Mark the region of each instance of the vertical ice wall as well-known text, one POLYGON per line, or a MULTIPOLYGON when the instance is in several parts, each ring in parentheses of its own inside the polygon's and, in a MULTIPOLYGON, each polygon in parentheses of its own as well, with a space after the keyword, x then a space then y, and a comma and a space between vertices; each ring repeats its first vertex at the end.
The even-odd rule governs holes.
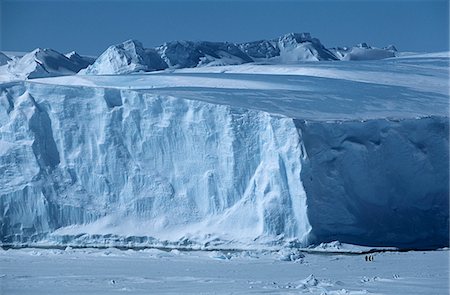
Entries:
POLYGON ((329 122, 314 122, 296 121, 296 125, 303 131, 303 139, 308 156, 303 163, 302 178, 307 195, 308 216, 312 228, 310 238, 312 242, 324 242, 336 240, 349 243, 376 246, 392 246, 404 248, 435 248, 448 246, 449 238, 449 122, 447 117, 428 117, 397 120, 384 119, 363 121, 329 122))
POLYGON ((193 100, 141 92, 88 87, 68 87, 30 83, 3 87, 0 96, 0 236, 2 243, 40 241, 70 243, 94 243, 105 239, 123 243, 163 243, 209 245, 229 244, 241 247, 296 241, 304 245, 335 240, 357 244, 414 248, 442 247, 448 245, 449 229, 449 157, 449 123, 446 117, 413 118, 400 120, 379 119, 366 121, 303 121, 271 115, 265 112, 193 100))
POLYGON ((279 239, 293 239, 305 243, 310 229, 306 211, 306 197, 300 177, 304 152, 301 137, 292 119, 273 116, 263 112, 170 97, 100 88, 67 87, 35 84, 31 83, 25 86, 19 85, 3 89, 1 94, 0 129, 0 213, 1 226, 0 233, 3 243, 38 240, 47 234, 76 236, 80 234, 130 236, 149 236, 159 240, 177 241, 189 239, 195 242, 214 240, 244 244, 273 241, 279 239))

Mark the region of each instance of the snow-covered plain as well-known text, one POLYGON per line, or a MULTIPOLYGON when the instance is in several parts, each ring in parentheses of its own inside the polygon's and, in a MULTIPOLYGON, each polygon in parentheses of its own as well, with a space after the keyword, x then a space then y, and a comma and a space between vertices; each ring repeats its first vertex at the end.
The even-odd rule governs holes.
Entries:
POLYGON ((224 252, 218 251, 204 252, 162 251, 154 249, 121 251, 116 249, 69 249, 64 250, 52 249, 31 249, 0 251, 0 294, 134 294, 313 294, 354 295, 358 294, 421 295, 425 294, 444 295, 448 294, 449 250, 421 252, 390 252, 373 254, 373 261, 365 261, 365 255, 292 253, 288 251, 272 252, 224 252))

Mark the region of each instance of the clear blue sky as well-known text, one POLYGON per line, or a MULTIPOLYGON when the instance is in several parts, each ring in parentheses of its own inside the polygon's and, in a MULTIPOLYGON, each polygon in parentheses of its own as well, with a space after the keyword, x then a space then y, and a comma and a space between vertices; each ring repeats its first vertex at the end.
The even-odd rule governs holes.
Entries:
POLYGON ((448 0, 423 0, 409 1, 405 0, 377 1, 368 0, 350 1, 331 0, 327 1, 265 1, 247 0, 235 1, 215 0, 208 1, 140 0, 130 1, 87 0, 73 1, 54 0, 50 1, 28 0, 0 0, 1 22, 0 50, 17 51, 29 51, 37 47, 52 48, 62 52, 76 50, 83 54, 95 55, 101 53, 106 47, 132 38, 140 40, 147 47, 159 45, 165 41, 178 40, 200 40, 240 42, 277 37, 288 32, 310 32, 328 47, 350 45, 365 42, 375 46, 394 44, 402 51, 438 51, 449 50, 449 7, 448 0))

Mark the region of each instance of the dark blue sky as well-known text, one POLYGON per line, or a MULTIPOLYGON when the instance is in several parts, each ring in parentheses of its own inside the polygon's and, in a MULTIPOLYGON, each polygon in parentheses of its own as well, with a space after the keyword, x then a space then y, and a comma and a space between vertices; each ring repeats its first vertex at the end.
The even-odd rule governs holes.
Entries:
POLYGON ((409 1, 405 0, 381 1, 364 0, 354 1, 258 1, 254 0, 232 1, 217 0, 205 1, 164 1, 148 0, 132 1, 82 0, 78 1, 0 0, 1 22, 0 50, 17 51, 29 51, 37 47, 50 47, 62 52, 76 50, 83 54, 95 55, 100 53, 108 46, 132 38, 140 40, 148 47, 159 45, 165 41, 178 40, 247 41, 277 37, 288 32, 310 32, 328 47, 340 45, 353 45, 364 41, 375 46, 394 44, 402 51, 439 51, 448 50, 449 44, 449 9, 447 0, 423 0, 409 1))

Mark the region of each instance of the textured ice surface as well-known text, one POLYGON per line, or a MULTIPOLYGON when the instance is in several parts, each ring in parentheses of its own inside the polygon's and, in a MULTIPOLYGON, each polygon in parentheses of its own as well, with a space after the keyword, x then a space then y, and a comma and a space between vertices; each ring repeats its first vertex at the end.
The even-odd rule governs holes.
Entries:
POLYGON ((303 138, 308 157, 303 163, 302 178, 307 195, 308 217, 312 230, 310 237, 311 242, 335 239, 349 243, 384 246, 393 245, 400 247, 439 247, 448 243, 449 234, 448 211, 449 175, 448 136, 449 132, 448 117, 429 117, 431 118, 396 120, 372 120, 364 122, 318 123, 299 122, 298 126, 302 130, 303 138))
POLYGON ((160 239, 176 240, 184 238, 187 233, 196 236, 216 234, 223 240, 246 242, 265 235, 305 239, 309 230, 306 214, 305 195, 300 178, 301 162, 303 155, 300 136, 292 119, 273 117, 267 113, 171 97, 116 90, 72 87, 57 87, 29 83, 26 91, 14 101, 15 107, 7 115, 12 119, 1 128, 5 148, 1 161, 4 173, 2 180, 3 237, 7 242, 16 235, 27 236, 28 231, 39 233, 70 225, 84 225, 79 229, 68 229, 58 231, 62 233, 116 234, 123 236, 150 236, 160 239))
POLYGON ((335 240, 372 246, 435 247, 448 245, 448 57, 421 57, 348 65, 268 66, 248 65, 214 68, 218 73, 206 73, 205 68, 172 73, 120 76, 75 76, 40 79, 3 85, 0 97, 0 234, 3 243, 44 243, 79 244, 112 243, 126 245, 137 244, 190 247, 268 247, 285 244, 298 246, 335 240))

